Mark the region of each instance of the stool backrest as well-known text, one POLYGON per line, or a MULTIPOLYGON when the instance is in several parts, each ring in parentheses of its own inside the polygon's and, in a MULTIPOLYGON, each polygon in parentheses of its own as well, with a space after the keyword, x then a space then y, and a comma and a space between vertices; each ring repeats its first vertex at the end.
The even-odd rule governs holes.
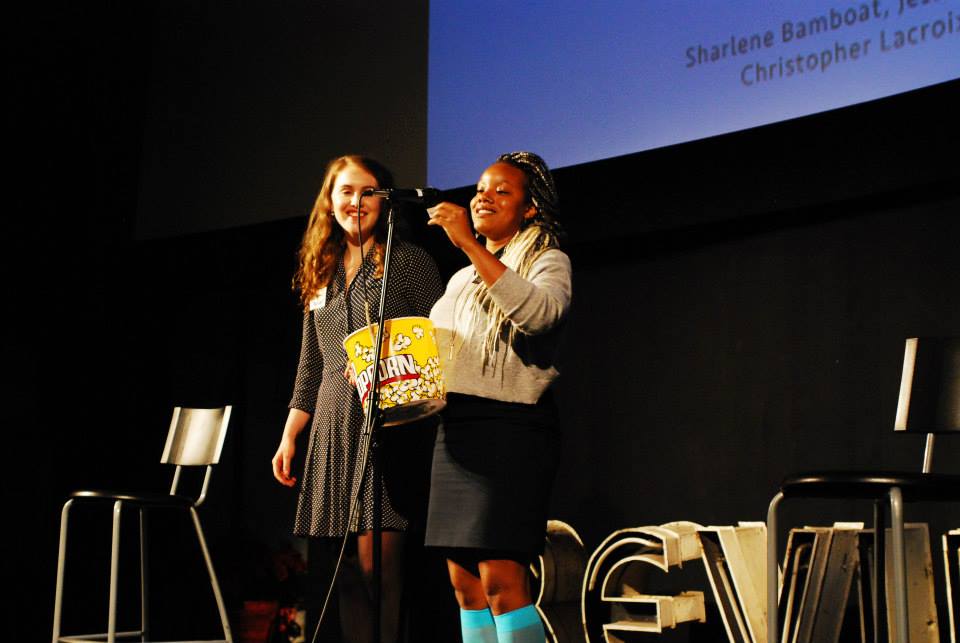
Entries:
POLYGON ((213 465, 218 463, 230 417, 232 406, 228 405, 220 408, 189 408, 175 407, 160 463, 176 465, 169 493, 177 496, 182 466, 206 466, 201 490, 193 505, 198 506, 204 502, 209 486, 213 465))
POLYGON ((960 433, 960 338, 914 338, 906 339, 897 412, 895 422, 895 431, 927 433, 927 437, 924 457, 923 472, 931 472, 934 440, 934 433, 960 433))
POLYGON ((189 408, 175 407, 161 461, 166 464, 197 466, 216 464, 219 460, 229 421, 232 407, 228 405, 220 408, 189 408))
POLYGON ((960 432, 960 338, 910 338, 906 340, 904 361, 895 427, 896 431, 914 431, 928 433, 951 433, 960 432))

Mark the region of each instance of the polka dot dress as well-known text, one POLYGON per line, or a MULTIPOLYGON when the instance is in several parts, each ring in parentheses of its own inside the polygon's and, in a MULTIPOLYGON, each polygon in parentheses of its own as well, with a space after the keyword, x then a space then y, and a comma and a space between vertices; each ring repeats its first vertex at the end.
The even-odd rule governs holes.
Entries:
MULTIPOLYGON (((356 390, 343 375, 348 361, 342 342, 352 332, 367 325, 363 299, 368 298, 372 317, 376 315, 379 303, 381 280, 372 277, 375 267, 369 252, 358 274, 347 290, 343 262, 326 290, 323 304, 304 314, 301 354, 290 406, 313 414, 294 527, 294 534, 314 536, 342 536, 348 529, 348 517, 363 424, 363 413, 356 390)), ((422 249, 401 241, 394 244, 385 317, 428 316, 432 306, 442 293, 442 285, 435 263, 422 249)), ((408 519, 393 500, 397 494, 391 490, 401 488, 402 484, 392 484, 387 474, 382 490, 382 528, 404 530, 408 525, 408 519)), ((374 492, 368 469, 363 487, 359 521, 360 530, 372 528, 374 492)), ((381 450, 384 461, 391 457, 389 439, 381 450)))

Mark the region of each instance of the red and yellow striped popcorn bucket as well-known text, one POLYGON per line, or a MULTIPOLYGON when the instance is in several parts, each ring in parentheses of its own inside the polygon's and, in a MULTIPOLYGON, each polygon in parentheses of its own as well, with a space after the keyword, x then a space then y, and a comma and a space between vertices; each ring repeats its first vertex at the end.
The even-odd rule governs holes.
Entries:
MULTIPOLYGON (((383 412, 384 426, 403 424, 428 417, 445 407, 445 389, 434 327, 431 321, 424 317, 403 317, 384 321, 385 325, 379 370, 379 406, 383 412)), ((360 329, 349 335, 343 342, 345 350, 356 375, 356 386, 364 410, 374 374, 374 347, 378 326, 374 324, 360 329)))

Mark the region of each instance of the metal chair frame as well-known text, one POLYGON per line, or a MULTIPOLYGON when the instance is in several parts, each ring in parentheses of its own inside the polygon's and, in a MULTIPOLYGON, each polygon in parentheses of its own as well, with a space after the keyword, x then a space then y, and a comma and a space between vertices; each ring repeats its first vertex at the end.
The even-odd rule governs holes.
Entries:
POLYGON ((787 477, 768 506, 767 577, 767 643, 779 643, 778 605, 779 589, 777 544, 778 508, 786 497, 867 499, 874 500, 874 543, 872 584, 873 630, 877 642, 887 629, 885 602, 885 511, 888 503, 890 515, 896 633, 890 632, 890 640, 909 643, 909 619, 903 509, 904 501, 960 501, 960 475, 932 474, 932 463, 935 433, 955 433, 960 430, 960 338, 907 338, 905 348, 897 413, 894 425, 895 431, 926 432, 926 442, 921 472, 816 472, 787 477))
MULTIPOLYGON (((874 539, 872 587, 873 627, 875 640, 879 641, 886 628, 885 593, 885 512, 889 504, 890 520, 894 607, 897 623, 896 633, 890 632, 889 640, 909 643, 909 617, 903 507, 905 502, 960 502, 960 474, 936 474, 926 471, 920 472, 819 472, 796 475, 785 479, 769 505, 767 519, 768 534, 767 549, 767 606, 768 643, 777 643, 780 639, 778 616, 778 596, 779 592, 777 535, 778 523, 778 510, 784 498, 865 499, 874 501, 874 539)), ((932 446, 932 440, 928 440, 928 446, 932 446)))
POLYGON ((909 626, 906 587, 906 561, 904 545, 903 495, 901 488, 914 482, 902 474, 892 474, 888 477, 878 473, 856 474, 847 472, 803 474, 786 479, 768 507, 767 522, 767 643, 776 643, 780 641, 778 617, 779 587, 777 534, 778 526, 778 510, 782 501, 789 496, 816 498, 873 499, 875 503, 874 524, 874 569, 872 593, 875 636, 887 628, 879 620, 885 618, 878 607, 883 604, 884 553, 884 504, 889 501, 894 580, 894 606, 897 617, 897 641, 909 642, 909 626))
POLYGON ((147 539, 147 510, 153 508, 172 508, 186 510, 190 515, 210 580, 224 635, 223 643, 232 643, 233 639, 225 606, 204 533, 196 509, 205 501, 214 464, 218 462, 230 417, 232 407, 228 405, 217 409, 195 409, 178 407, 174 409, 161 463, 176 465, 169 494, 131 494, 106 491, 74 491, 62 507, 52 639, 53 643, 72 643, 82 641, 105 641, 113 643, 119 638, 138 638, 147 642, 149 631, 147 588, 148 571, 146 559, 147 539), (75 501, 113 501, 113 512, 107 633, 61 636, 61 625, 69 514, 75 501), (141 622, 139 630, 118 632, 116 620, 119 556, 120 520, 125 505, 137 508, 139 513, 140 605, 141 622), (185 466, 206 466, 200 495, 196 499, 177 494, 181 470, 185 466))

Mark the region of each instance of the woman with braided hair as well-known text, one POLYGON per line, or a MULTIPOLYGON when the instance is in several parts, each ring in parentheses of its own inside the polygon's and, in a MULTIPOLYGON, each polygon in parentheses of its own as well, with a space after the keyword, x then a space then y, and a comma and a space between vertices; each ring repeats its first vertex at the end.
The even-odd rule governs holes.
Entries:
POLYGON ((559 249, 558 198, 550 172, 542 158, 527 151, 501 155, 481 176, 469 211, 447 201, 430 209, 430 224, 441 226, 452 243, 469 258, 470 264, 454 274, 430 315, 438 334, 448 397, 434 451, 426 545, 444 548, 451 582, 461 611, 461 626, 464 643, 543 643, 544 632, 532 599, 527 572, 530 561, 543 551, 549 495, 558 457, 559 438, 557 414, 550 387, 557 376, 558 338, 571 301, 571 270, 568 256, 559 249))

